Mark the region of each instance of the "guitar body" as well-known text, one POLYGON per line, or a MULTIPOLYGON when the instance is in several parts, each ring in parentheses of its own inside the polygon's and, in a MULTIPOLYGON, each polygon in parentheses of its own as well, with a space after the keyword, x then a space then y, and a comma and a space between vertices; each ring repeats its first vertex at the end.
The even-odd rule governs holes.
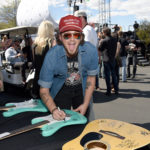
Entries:
POLYGON ((17 114, 24 112, 32 111, 39 112, 48 112, 48 111, 47 107, 43 104, 42 100, 38 99, 32 99, 24 102, 16 103, 8 103, 4 106, 7 107, 15 106, 13 107, 8 109, 7 111, 3 112, 3 116, 6 117, 10 117, 17 114))
POLYGON ((107 119, 98 119, 100 120, 95 120, 87 124, 85 128, 79 137, 76 138, 63 145, 62 150, 135 150, 138 148, 140 148, 149 144, 150 142, 150 131, 138 126, 124 122, 115 120, 107 119))
POLYGON ((46 120, 50 123, 48 123, 42 126, 41 131, 42 129, 42 136, 46 137, 49 136, 50 136, 56 132, 56 131, 65 126, 79 124, 85 124, 87 122, 87 118, 79 113, 77 112, 76 112, 69 110, 64 109, 65 112, 67 116, 65 119, 66 120, 59 120, 61 121, 55 120, 53 119, 52 115, 49 115, 45 117, 40 117, 32 119, 32 124, 35 124, 46 120))

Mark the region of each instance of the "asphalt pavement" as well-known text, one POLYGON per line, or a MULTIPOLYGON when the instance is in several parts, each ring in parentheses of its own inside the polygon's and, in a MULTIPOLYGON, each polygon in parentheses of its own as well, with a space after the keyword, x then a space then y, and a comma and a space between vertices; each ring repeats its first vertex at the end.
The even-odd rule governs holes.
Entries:
MULTIPOLYGON (((96 90, 94 93, 94 106, 95 118, 98 119, 102 119, 102 118, 118 120, 136 124, 137 125, 141 126, 150 130, 150 66, 146 66, 144 67, 138 66, 137 69, 137 74, 135 78, 136 79, 128 79, 128 81, 124 83, 120 80, 119 87, 119 94, 117 97, 114 93, 110 96, 106 96, 104 93, 106 92, 106 87, 105 80, 100 78, 99 84, 101 89, 102 90, 96 90)), ((131 70, 132 72, 132 67, 131 70)), ((121 79, 121 75, 120 78, 121 79)))

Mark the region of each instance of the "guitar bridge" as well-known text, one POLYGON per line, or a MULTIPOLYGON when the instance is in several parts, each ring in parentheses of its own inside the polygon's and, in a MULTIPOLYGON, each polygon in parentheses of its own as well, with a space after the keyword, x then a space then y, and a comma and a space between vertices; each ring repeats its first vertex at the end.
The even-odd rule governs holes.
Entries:
POLYGON ((118 134, 114 132, 102 130, 98 131, 100 132, 111 136, 124 140, 125 138, 125 137, 118 134))

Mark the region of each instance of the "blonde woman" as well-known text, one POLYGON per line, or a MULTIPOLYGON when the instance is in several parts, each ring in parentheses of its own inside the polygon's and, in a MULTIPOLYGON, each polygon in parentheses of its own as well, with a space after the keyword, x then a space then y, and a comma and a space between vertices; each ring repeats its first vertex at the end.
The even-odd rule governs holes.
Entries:
POLYGON ((39 98, 39 88, 40 88, 37 82, 38 82, 40 72, 44 59, 45 56, 48 50, 50 50, 50 48, 56 44, 54 38, 55 40, 54 35, 54 28, 53 24, 49 21, 46 20, 42 22, 41 23, 38 29, 37 36, 35 39, 33 46, 33 51, 32 49, 33 55, 33 63, 35 70, 35 77, 33 83, 33 88, 32 93, 33 91, 33 97, 35 98, 39 98))

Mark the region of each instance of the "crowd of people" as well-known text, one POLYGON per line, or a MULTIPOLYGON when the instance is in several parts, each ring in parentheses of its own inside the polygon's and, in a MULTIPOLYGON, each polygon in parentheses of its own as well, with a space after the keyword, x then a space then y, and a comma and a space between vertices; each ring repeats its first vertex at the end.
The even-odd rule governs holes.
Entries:
MULTIPOLYGON (((60 19, 58 32, 56 35, 53 24, 49 21, 43 21, 39 26, 37 36, 33 42, 27 42, 24 40, 19 41, 15 39, 11 43, 9 47, 5 48, 6 50, 5 54, 6 60, 11 61, 11 63, 20 62, 24 62, 22 69, 22 79, 24 84, 26 79, 25 74, 25 69, 28 67, 26 62, 31 61, 33 62, 33 67, 35 70, 35 75, 33 85, 33 92, 34 98, 41 98, 49 110, 53 115, 54 119, 60 120, 65 119, 66 115, 62 109, 72 109, 86 116, 89 120, 94 120, 94 115, 92 105, 93 102, 92 95, 95 89, 101 90, 100 77, 104 78, 106 82, 106 95, 110 96, 113 91, 117 96, 119 93, 119 68, 122 67, 122 82, 127 82, 127 78, 131 77, 130 70, 130 65, 133 64, 133 71, 132 78, 135 78, 137 67, 137 51, 140 49, 134 37, 129 37, 123 32, 119 30, 112 32, 109 27, 104 27, 101 32, 96 32, 93 27, 88 24, 86 12, 78 10, 74 15, 68 15, 60 19)), ((3 88, 2 78, 0 74, 0 88, 3 88)))
POLYGON ((101 52, 103 60, 104 73, 103 78, 105 78, 106 82, 107 90, 106 95, 111 95, 111 91, 118 95, 119 86, 120 74, 121 74, 121 77, 122 82, 127 82, 128 77, 129 78, 134 79, 136 75, 137 67, 137 62, 138 64, 137 57, 138 51, 142 50, 141 49, 140 45, 133 36, 127 36, 127 34, 121 31, 110 33, 111 32, 109 28, 105 29, 103 29, 104 35, 105 35, 106 29, 109 34, 110 35, 106 35, 104 40, 103 38, 101 43, 100 41, 99 49, 101 52), (133 65, 132 73, 131 75, 130 66, 133 65), (122 70, 121 71, 121 73, 118 71, 122 70), (109 39, 113 39, 112 41, 109 39), (111 74, 111 78, 110 80, 110 76, 111 74), (113 47, 114 44, 114 49, 113 47), (108 78, 109 76, 109 80, 108 78), (116 81, 117 79, 117 83, 116 81))

